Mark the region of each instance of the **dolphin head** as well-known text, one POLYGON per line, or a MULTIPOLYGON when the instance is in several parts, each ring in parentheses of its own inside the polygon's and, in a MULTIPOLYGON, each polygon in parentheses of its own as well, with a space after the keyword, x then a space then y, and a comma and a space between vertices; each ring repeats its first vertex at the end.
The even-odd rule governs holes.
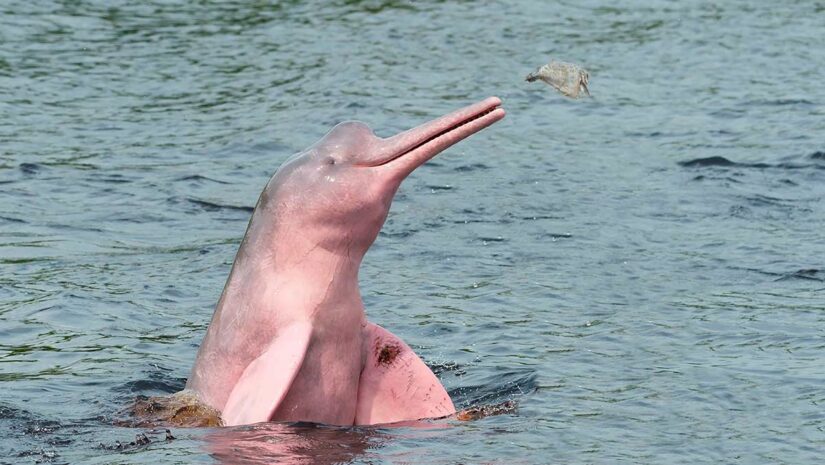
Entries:
MULTIPOLYGON (((505 117, 498 98, 492 97, 391 137, 379 138, 364 123, 350 122, 339 124, 314 145, 288 159, 271 178, 258 201, 187 384, 208 405, 221 412, 228 425, 270 419, 283 401, 293 409, 278 418, 290 418, 296 408, 299 419, 345 424, 355 423, 361 376, 375 339, 366 319, 357 279, 360 263, 382 227, 398 187, 411 172, 444 149, 505 117), (312 411, 311 402, 317 402, 319 410, 335 402, 337 406, 322 414, 312 411), (319 379, 325 366, 331 367, 331 382, 319 379), (303 389, 309 402, 299 403, 289 396, 300 398, 303 389), (301 369, 305 355, 309 362, 301 369)), ((421 361, 417 373, 437 385, 437 379, 421 361)), ((431 394, 453 409, 447 393, 439 386, 441 395, 431 394)))
POLYGON ((377 236, 387 216, 393 197, 401 183, 411 172, 446 148, 503 118, 505 113, 498 98, 491 97, 391 137, 383 138, 376 136, 366 124, 359 122, 345 122, 337 125, 315 144, 287 160, 273 176, 259 200, 250 228, 257 222, 276 233, 276 241, 288 241, 294 247, 298 241, 305 245, 297 249, 320 248, 335 254, 344 254, 359 262, 377 236), (255 217, 260 215, 271 221, 260 221, 255 217))

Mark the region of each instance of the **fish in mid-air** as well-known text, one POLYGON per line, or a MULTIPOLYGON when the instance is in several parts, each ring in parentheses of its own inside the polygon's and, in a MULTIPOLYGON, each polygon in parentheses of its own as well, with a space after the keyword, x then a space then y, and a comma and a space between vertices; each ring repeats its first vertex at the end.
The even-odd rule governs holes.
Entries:
POLYGON ((526 81, 531 82, 538 80, 542 80, 562 94, 570 98, 579 98, 582 92, 588 96, 591 96, 588 88, 589 74, 585 69, 578 65, 554 60, 542 66, 535 71, 526 76, 526 81))

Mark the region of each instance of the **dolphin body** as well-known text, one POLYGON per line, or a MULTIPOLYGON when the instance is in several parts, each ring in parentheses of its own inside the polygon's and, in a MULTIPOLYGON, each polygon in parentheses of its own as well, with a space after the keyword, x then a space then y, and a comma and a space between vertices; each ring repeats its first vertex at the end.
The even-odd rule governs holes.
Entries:
POLYGON ((367 321, 358 284, 360 262, 382 228, 399 185, 414 170, 446 148, 505 117, 499 98, 491 97, 394 136, 380 139, 362 122, 347 122, 337 125, 318 142, 287 160, 270 179, 257 203, 186 386, 218 412, 227 426, 269 421, 305 421, 336 425, 367 425, 454 415, 455 407, 439 380, 405 342, 385 329, 367 321))

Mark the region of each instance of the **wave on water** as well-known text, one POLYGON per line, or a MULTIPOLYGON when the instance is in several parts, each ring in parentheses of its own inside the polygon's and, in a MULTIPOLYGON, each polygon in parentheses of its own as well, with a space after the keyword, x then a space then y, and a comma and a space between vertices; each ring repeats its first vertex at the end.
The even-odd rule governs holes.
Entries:
POLYGON ((191 203, 199 207, 205 211, 233 210, 246 212, 251 214, 254 210, 254 207, 222 204, 217 203, 199 199, 191 198, 186 199, 191 203))
POLYGON ((458 409, 480 405, 495 404, 511 400, 518 400, 522 397, 537 390, 537 372, 531 371, 513 371, 492 374, 483 378, 480 383, 458 387, 448 391, 458 409))
MULTIPOLYGON (((690 168, 706 168, 710 167, 739 168, 768 169, 776 168, 777 169, 803 169, 810 168, 825 169, 825 166, 818 164, 777 163, 776 164, 766 163, 757 163, 735 162, 721 156, 712 156, 677 162, 680 166, 690 168)), ((816 152, 808 157, 814 161, 825 160, 825 152, 816 152)))

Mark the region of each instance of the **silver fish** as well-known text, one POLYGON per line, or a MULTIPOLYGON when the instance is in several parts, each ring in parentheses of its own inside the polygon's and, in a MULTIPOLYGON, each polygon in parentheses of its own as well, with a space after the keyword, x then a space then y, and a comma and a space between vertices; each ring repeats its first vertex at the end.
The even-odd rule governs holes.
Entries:
POLYGON ((583 91, 587 96, 591 96, 588 88, 589 74, 586 70, 575 64, 558 61, 551 61, 551 62, 539 68, 534 72, 527 75, 526 81, 531 82, 537 80, 541 80, 548 84, 564 95, 571 98, 579 98, 581 92, 583 91))

